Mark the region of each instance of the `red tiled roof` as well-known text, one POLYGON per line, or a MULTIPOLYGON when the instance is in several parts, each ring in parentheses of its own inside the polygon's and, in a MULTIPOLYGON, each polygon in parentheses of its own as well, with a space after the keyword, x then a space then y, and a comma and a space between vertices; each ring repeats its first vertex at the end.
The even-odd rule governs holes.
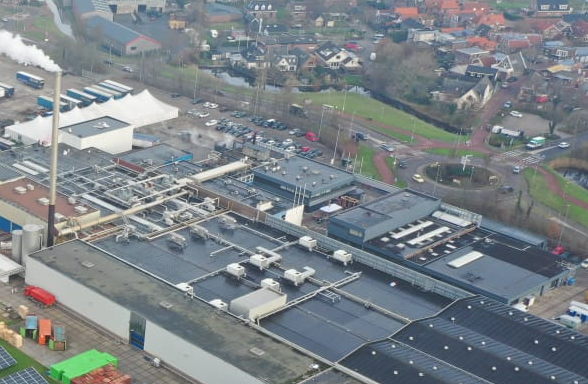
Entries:
POLYGON ((441 3, 440 8, 444 10, 457 9, 459 9, 459 4, 457 0, 442 0, 441 3))
POLYGON ((485 14, 480 17, 479 22, 481 24, 485 24, 491 26, 497 25, 501 25, 501 26, 506 24, 506 21, 503 14, 485 14))
POLYGON ((440 28, 441 32, 446 33, 456 32, 465 30, 465 27, 449 27, 447 28, 440 28))
POLYGON ((471 37, 467 39, 467 40, 471 47, 472 46, 477 46, 484 49, 491 51, 493 51, 496 49, 497 43, 484 37, 471 37))

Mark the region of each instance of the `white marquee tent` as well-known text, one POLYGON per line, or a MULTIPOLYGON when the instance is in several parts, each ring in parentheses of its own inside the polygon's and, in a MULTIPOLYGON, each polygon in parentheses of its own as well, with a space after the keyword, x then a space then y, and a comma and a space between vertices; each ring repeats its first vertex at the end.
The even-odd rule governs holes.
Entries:
MULTIPOLYGON (((68 112, 60 113, 60 128, 106 116, 125 122, 137 128, 144 126, 158 123, 178 117, 179 109, 158 100, 147 89, 136 95, 128 95, 121 99, 117 100, 112 99, 102 104, 94 104, 82 109, 75 108, 68 112)), ((39 116, 30 121, 6 127, 4 132, 12 140, 21 142, 26 145, 41 143, 48 146, 51 142, 52 116, 44 117, 39 116)))

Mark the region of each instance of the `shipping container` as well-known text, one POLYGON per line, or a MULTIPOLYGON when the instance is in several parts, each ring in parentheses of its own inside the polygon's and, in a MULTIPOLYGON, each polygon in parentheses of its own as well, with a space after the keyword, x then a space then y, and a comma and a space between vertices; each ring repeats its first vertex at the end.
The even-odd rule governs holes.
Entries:
POLYGON ((1 87, 4 91, 4 97, 6 97, 8 98, 13 96, 15 91, 15 89, 14 87, 7 84, 3 83, 0 82, 0 89, 1 87))
POLYGON ((113 98, 113 95, 109 93, 102 92, 101 90, 96 89, 93 87, 84 87, 83 90, 86 93, 96 97, 98 103, 99 102, 105 102, 113 98))
POLYGON ((100 84, 95 84, 91 87, 105 93, 110 93, 114 99, 119 99, 125 96, 124 94, 119 92, 112 89, 107 88, 99 85, 100 84))
POLYGON ((103 83, 109 84, 117 87, 124 90, 128 94, 132 94, 134 93, 134 89, 131 87, 111 80, 104 80, 103 83))
POLYGON ((79 108, 83 107, 83 103, 82 101, 72 97, 65 95, 61 94, 60 96, 60 100, 65 103, 68 104, 68 109, 70 110, 76 107, 79 108))
POLYGON ((121 93, 124 97, 132 91, 132 88, 121 86, 112 83, 115 83, 107 80, 102 82, 98 83, 99 86, 103 88, 115 91, 121 93))
POLYGON ((45 82, 43 78, 24 72, 20 71, 16 73, 16 79, 21 82, 25 84, 34 88, 41 89, 44 87, 45 82))
POLYGON ((97 97, 81 91, 71 88, 66 91, 66 95, 81 101, 85 107, 97 101, 97 97))

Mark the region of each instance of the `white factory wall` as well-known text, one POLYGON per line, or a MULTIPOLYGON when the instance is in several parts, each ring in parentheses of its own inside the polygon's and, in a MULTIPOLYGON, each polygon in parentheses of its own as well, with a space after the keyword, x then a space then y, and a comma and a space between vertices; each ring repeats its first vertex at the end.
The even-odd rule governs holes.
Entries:
POLYGON ((1 200, 0 201, 0 215, 6 219, 21 226, 28 224, 36 224, 41 226, 46 229, 43 230, 46 239, 47 230, 46 232, 47 223, 46 225, 46 219, 42 219, 28 213, 19 207, 1 200))
POLYGON ((128 151, 132 149, 133 133, 133 126, 130 126, 105 132, 101 134, 84 137, 80 137, 61 130, 60 142, 67 144, 77 149, 82 150, 94 147, 111 154, 116 154, 128 151))
POLYGON ((231 383, 246 384, 262 384, 265 383, 234 366, 211 354, 153 323, 147 320, 146 326, 144 350, 161 359, 165 364, 169 364, 202 383, 211 384, 227 384, 231 383))
POLYGON ((128 340, 129 336, 130 311, 106 298, 94 291, 50 268, 37 260, 33 256, 28 258, 25 281, 29 285, 39 286, 55 295, 57 301, 124 340, 128 340))

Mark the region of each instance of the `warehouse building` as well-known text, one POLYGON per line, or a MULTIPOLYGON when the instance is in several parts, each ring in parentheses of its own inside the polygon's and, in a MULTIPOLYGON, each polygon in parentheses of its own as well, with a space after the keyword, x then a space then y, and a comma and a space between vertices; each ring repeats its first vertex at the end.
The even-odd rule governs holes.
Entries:
POLYGON ((99 16, 94 16, 86 19, 86 30, 89 35, 101 39, 97 42, 106 49, 114 54, 122 56, 133 55, 139 55, 159 51, 163 45, 159 41, 137 32, 127 27, 99 16))
POLYGON ((110 8, 105 0, 73 0, 72 7, 74 14, 78 20, 86 20, 95 16, 103 17, 105 20, 113 21, 113 14, 110 8))
POLYGON ((59 141, 68 145, 78 150, 82 150, 90 148, 96 148, 111 154, 115 154, 130 151, 132 148, 134 126, 116 119, 106 116, 67 126, 61 128, 60 137, 59 141))

